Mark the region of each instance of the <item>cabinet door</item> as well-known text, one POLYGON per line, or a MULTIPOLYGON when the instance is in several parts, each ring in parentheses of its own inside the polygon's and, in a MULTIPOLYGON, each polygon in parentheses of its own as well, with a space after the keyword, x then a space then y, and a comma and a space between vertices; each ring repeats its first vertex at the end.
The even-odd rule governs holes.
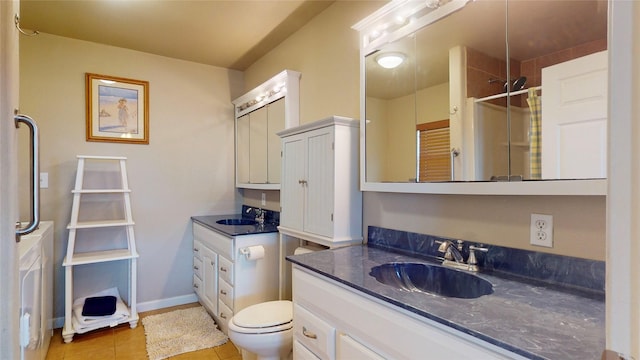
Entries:
POLYGON ((250 167, 249 158, 249 154, 250 134, 249 130, 250 122, 250 115, 248 114, 237 119, 236 127, 237 125, 236 152, 237 154, 236 159, 237 183, 249 183, 249 171, 250 167))
POLYGON ((250 183, 257 184, 262 184, 267 183, 267 129, 268 125, 267 112, 267 107, 263 107, 251 113, 250 114, 250 134, 249 157, 250 169, 249 173, 250 183))
POLYGON ((304 219, 305 223, 304 230, 308 232, 329 237, 333 237, 333 231, 334 181, 334 155, 333 144, 334 138, 332 128, 324 128, 313 131, 308 134, 307 145, 307 180, 306 205, 304 219))
POLYGON ((280 224, 284 226, 299 230, 303 230, 303 217, 305 182, 306 181, 305 170, 305 147, 306 143, 304 137, 300 136, 292 136, 283 139, 282 147, 283 151, 281 197, 281 215, 280 224))
POLYGON ((277 133, 285 129, 285 99, 282 98, 268 105, 267 149, 268 163, 267 169, 268 175, 267 177, 268 183, 279 184, 281 175, 281 142, 277 133))
POLYGON ((202 253, 203 270, 202 287, 202 300, 212 313, 217 313, 218 300, 217 297, 218 290, 217 267, 217 254, 207 247, 203 246, 201 249, 202 253))

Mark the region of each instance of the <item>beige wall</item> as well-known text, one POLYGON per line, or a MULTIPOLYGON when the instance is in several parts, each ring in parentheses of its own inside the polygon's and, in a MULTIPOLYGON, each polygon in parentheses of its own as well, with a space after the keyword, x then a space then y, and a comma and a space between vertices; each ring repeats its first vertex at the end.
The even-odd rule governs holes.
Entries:
POLYGON ((337 1, 277 47, 245 71, 245 91, 250 90, 284 69, 296 70, 302 73, 300 84, 300 123, 306 123, 333 115, 338 115, 357 118, 359 113, 359 58, 358 33, 350 28, 365 15, 371 13, 384 5, 387 1, 337 1))
MULTIPOLYGON (((240 199, 234 187, 233 156, 233 110, 231 99, 241 93, 242 73, 235 71, 50 35, 42 33, 36 37, 20 37, 20 109, 37 120, 41 133, 41 172, 49 172, 49 188, 42 190, 42 220, 55 220, 55 316, 63 316, 64 285, 62 263, 68 235, 65 228, 70 218, 72 188, 76 170, 76 155, 118 155, 127 157, 136 237, 139 252, 138 301, 142 303, 180 296, 192 295, 191 278, 192 239, 189 219, 191 215, 234 212, 240 199), (85 72, 102 74, 149 81, 149 99, 150 145, 140 145, 85 142, 85 72)), ((26 209, 21 209, 22 218, 27 219, 26 209)))
MULTIPOLYGON (((600 260, 605 260, 605 220, 606 202, 604 197, 554 196, 478 196, 422 195, 379 193, 365 193, 363 211, 364 229, 372 225, 466 239, 488 244, 497 244, 528 249, 530 213, 550 214, 554 216, 554 249, 534 248, 537 250, 600 260)), ((249 90, 285 68, 302 72, 301 87, 301 124, 333 114, 359 118, 358 99, 359 73, 357 33, 349 27, 382 6, 383 2, 366 2, 338 1, 295 34, 248 69, 245 73, 245 90, 249 90)))

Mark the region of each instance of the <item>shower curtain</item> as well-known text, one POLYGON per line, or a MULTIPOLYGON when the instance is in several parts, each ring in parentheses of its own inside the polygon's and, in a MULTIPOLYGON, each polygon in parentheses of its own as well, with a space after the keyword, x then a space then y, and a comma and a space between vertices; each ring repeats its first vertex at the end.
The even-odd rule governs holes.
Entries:
POLYGON ((530 179, 541 179, 541 98, 537 94, 537 88, 529 88, 527 102, 529 106, 531 114, 530 117, 529 139, 530 149, 530 179))

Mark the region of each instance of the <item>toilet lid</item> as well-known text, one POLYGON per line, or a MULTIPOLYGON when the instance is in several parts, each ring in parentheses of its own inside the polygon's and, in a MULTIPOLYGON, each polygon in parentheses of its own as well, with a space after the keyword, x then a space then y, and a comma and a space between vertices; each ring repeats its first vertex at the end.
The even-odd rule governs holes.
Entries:
POLYGON ((247 328, 257 328, 272 327, 284 324, 292 321, 293 317, 293 306, 291 301, 284 300, 282 301, 272 301, 253 305, 246 308, 234 315, 233 320, 234 324, 240 327, 247 328))

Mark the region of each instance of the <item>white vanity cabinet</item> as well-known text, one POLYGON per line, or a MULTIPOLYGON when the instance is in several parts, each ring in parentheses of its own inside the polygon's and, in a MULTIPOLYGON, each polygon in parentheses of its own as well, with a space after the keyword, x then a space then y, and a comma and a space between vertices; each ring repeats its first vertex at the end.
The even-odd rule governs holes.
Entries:
POLYGON ((345 246, 362 242, 362 218, 361 214, 362 196, 359 190, 358 165, 358 151, 359 121, 347 118, 335 116, 280 132, 283 152, 280 225, 279 229, 281 233, 331 247, 345 246))
POLYGON ((193 256, 194 282, 193 286, 195 291, 203 305, 213 313, 217 313, 217 295, 218 291, 217 270, 217 254, 212 250, 210 246, 205 246, 202 241, 194 240, 194 252, 193 256))
POLYGON ((193 269, 193 282, 194 290, 200 302, 213 316, 220 329, 226 334, 228 322, 235 312, 257 303, 278 299, 279 294, 278 279, 279 260, 278 249, 278 233, 266 233, 232 236, 227 236, 194 222, 193 227, 194 240, 193 269), (265 248, 265 257, 251 261, 240 252, 244 249, 258 244, 265 248))
POLYGON ((294 354, 299 354, 302 359, 316 358, 325 360, 340 359, 422 359, 426 357, 436 359, 525 359, 519 355, 433 321, 387 303, 298 266, 293 265, 294 337, 294 354))

